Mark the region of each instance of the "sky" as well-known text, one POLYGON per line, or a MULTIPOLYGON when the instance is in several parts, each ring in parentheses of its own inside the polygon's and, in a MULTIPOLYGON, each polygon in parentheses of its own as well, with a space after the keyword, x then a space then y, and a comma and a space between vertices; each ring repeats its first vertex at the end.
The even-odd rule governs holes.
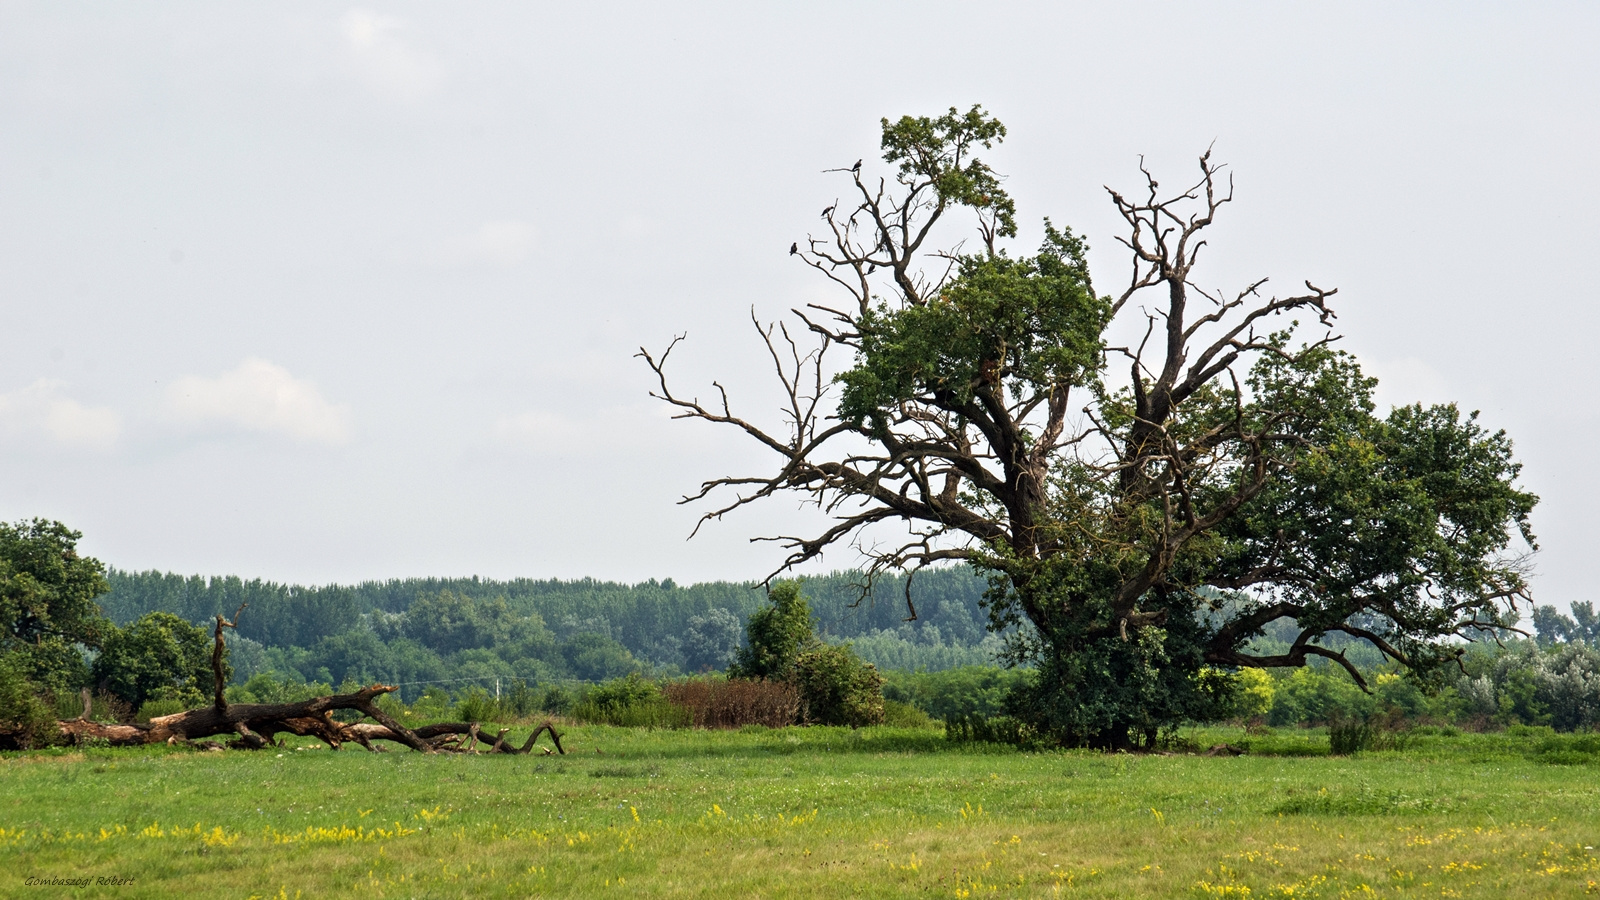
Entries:
MULTIPOLYGON (((705 423, 672 421, 636 352, 688 335, 672 357, 678 383, 700 395, 718 378, 753 416, 776 422, 771 385, 751 323, 833 295, 786 251, 844 189, 825 169, 875 157, 879 119, 982 104, 1009 127, 1008 141, 987 156, 1018 203, 1023 253, 1037 245, 1044 216, 1086 236, 1096 284, 1111 292, 1129 271, 1105 187, 1137 188, 1140 157, 1169 185, 1189 179, 1208 145, 1235 176, 1236 198, 1214 228, 1200 280, 1227 290, 1269 276, 1269 287, 1334 286, 1342 343, 1379 377, 1381 403, 1455 401, 1515 440, 1525 486, 1537 493, 1534 598, 1559 605, 1591 597, 1586 560, 1598 543, 1600 396, 1588 384, 1599 322, 1593 270, 1600 239, 1600 5, 1576 3, 502 4, 0 4, 0 519, 56 518, 83 532, 82 548, 112 566, 314 583, 423 575, 695 581, 763 578, 783 554, 749 537, 805 527, 816 515, 782 499, 714 523, 686 541, 702 508, 676 504, 704 478, 767 467, 763 452, 705 423)), ((818 565, 842 569, 859 560, 843 547, 818 565)))

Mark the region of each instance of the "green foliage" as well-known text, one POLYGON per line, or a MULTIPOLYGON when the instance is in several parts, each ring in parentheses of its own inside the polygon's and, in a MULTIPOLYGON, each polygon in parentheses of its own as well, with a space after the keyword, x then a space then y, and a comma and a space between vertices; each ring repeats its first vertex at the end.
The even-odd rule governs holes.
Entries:
POLYGON ((1293 670, 1275 682, 1273 704, 1269 712, 1269 725, 1280 726, 1302 723, 1322 724, 1343 719, 1366 720, 1377 712, 1374 698, 1362 691, 1342 672, 1319 667, 1307 667, 1293 670))
POLYGON ((14 524, 0 523, 0 650, 10 651, 17 646, 33 644, 52 638, 97 648, 107 623, 94 599, 108 590, 103 567, 97 560, 78 556, 75 546, 81 534, 58 522, 39 519, 14 524))
POLYGON ((1331 753, 1336 756, 1349 756, 1359 752, 1373 749, 1379 734, 1378 728, 1369 722, 1341 721, 1330 725, 1329 730, 1331 753))
POLYGON ((814 644, 795 659, 791 678, 800 690, 807 720, 817 724, 847 726, 854 728, 883 723, 884 719, 883 679, 874 666, 860 660, 847 645, 814 644))
MULTIPOLYGON (((44 638, 33 644, 15 646, 7 653, 38 691, 59 695, 76 695, 79 688, 90 683, 90 669, 84 658, 83 645, 70 643, 61 637, 53 636, 44 638)), ((113 626, 106 625, 101 632, 102 638, 113 626)))
MULTIPOLYGON (((37 519, 14 524, 0 523, 0 656, 8 660, 7 691, 30 693, 74 694, 90 680, 82 648, 98 648, 111 627, 94 600, 107 590, 103 566, 96 560, 77 555, 76 544, 81 535, 58 522, 37 519)), ((33 728, 34 702, 13 701, 10 713, 18 727, 33 728)))
POLYGON ((1027 679, 1032 677, 1028 670, 1002 668, 995 666, 969 666, 938 672, 885 671, 884 697, 888 700, 914 705, 936 719, 948 722, 963 717, 991 718, 1005 713, 1009 696, 1027 679))
POLYGON ((570 671, 580 679, 596 681, 615 678, 637 670, 639 665, 626 648, 611 638, 596 633, 580 633, 563 643, 560 651, 570 671))
POLYGON ((146 614, 124 629, 112 628, 92 668, 93 678, 106 689, 137 709, 150 700, 171 701, 191 706, 200 704, 211 691, 214 679, 211 667, 212 640, 205 630, 169 613, 154 612, 146 614))
POLYGON ((908 703, 885 699, 883 703, 884 716, 882 724, 892 727, 903 728, 936 728, 936 722, 922 709, 908 703))
POLYGON ((229 686, 225 694, 229 703, 293 703, 333 693, 332 685, 324 683, 308 683, 296 679, 280 678, 268 673, 260 673, 251 677, 242 684, 229 686))
POLYGON ((486 722, 499 721, 501 711, 498 703, 484 689, 474 688, 469 690, 463 698, 458 701, 455 707, 455 719, 466 722, 486 722))
POLYGON ((135 719, 140 722, 147 722, 153 719, 182 712, 195 706, 194 698, 162 697, 145 701, 138 707, 135 719))
POLYGON ((769 605, 752 614, 747 624, 747 643, 737 651, 728 671, 730 677, 777 680, 791 680, 799 657, 816 639, 810 609, 796 581, 783 581, 774 584, 769 594, 769 605))
POLYGON ((0 653, 0 749, 32 749, 47 746, 57 738, 57 717, 54 710, 40 698, 37 687, 27 676, 27 670, 19 658, 0 653))
POLYGON ((562 685, 550 685, 544 692, 539 702, 539 706, 542 710, 554 714, 566 714, 571 710, 577 701, 572 692, 562 685))
POLYGON ((1571 616, 1563 615, 1552 606, 1535 606, 1532 618, 1537 634, 1538 643, 1543 647, 1549 648, 1562 643, 1581 643, 1600 650, 1600 615, 1591 601, 1574 601, 1571 605, 1571 616))
POLYGON ((1247 721, 1266 717, 1274 705, 1276 691, 1273 679, 1264 670, 1256 668, 1247 668, 1237 672, 1236 711, 1237 716, 1247 721))
POLYGON ((670 703, 655 683, 642 678, 635 672, 625 677, 611 680, 591 688, 585 698, 572 709, 571 716, 578 721, 627 727, 649 727, 682 728, 692 725, 692 715, 688 710, 670 703))
POLYGON ((815 635, 814 620, 797 581, 783 581, 774 585, 769 595, 769 605, 752 614, 747 625, 747 643, 738 650, 728 672, 730 678, 792 682, 798 689, 807 722, 858 727, 883 721, 882 678, 873 665, 864 662, 846 645, 826 645, 815 635))
MULTIPOLYGON (((968 112, 882 122, 884 159, 897 167, 896 180, 869 187, 854 166, 850 204, 823 212, 832 234, 794 251, 849 296, 798 315, 821 345, 777 365, 790 387, 836 345, 853 354, 835 407, 795 408, 779 435, 672 394, 660 361, 643 354, 662 382, 661 396, 688 417, 732 424, 785 457, 778 472, 709 480, 701 494, 763 482, 767 489, 735 500, 726 510, 789 489, 836 515, 815 537, 787 539, 794 566, 851 541, 870 550, 872 572, 961 558, 992 579, 986 602, 992 627, 1008 636, 1007 661, 1034 664, 1033 684, 1015 693, 1012 714, 1050 742, 1066 746, 1153 747, 1160 731, 1237 712, 1236 669, 1295 667, 1340 656, 1340 638, 1360 639, 1431 691, 1445 686, 1466 637, 1504 632, 1527 588, 1519 551, 1535 547, 1529 516, 1538 498, 1520 488, 1510 440, 1451 405, 1398 407, 1380 418, 1372 398, 1374 386, 1351 355, 1332 349, 1332 293, 1306 283, 1306 293, 1268 298, 1251 289, 1227 299, 1200 290, 1192 272, 1210 226, 1231 196, 1220 165, 1203 155, 1199 183, 1164 195, 1149 172, 1133 199, 1111 192, 1134 263, 1133 279, 1116 300, 1094 294, 1081 239, 1048 223, 1037 255, 1013 258, 995 239, 1015 235, 1014 208, 998 176, 973 154, 1005 137, 1005 127, 976 106, 968 112), (941 217, 961 206, 975 213, 982 249, 924 245, 941 217), (1107 345, 1106 333, 1118 310, 1141 317, 1142 338, 1123 348, 1107 345), (1258 653, 1257 638, 1279 620, 1295 629, 1280 653, 1258 653), (891 521, 908 523, 902 542, 882 542, 876 529, 891 521), (1102 376, 1113 363, 1130 375, 1126 389, 1110 389, 1102 376)), ((1500 688, 1512 704, 1542 704, 1532 681, 1500 688)), ((740 658, 741 671, 779 678, 789 663, 740 658)), ((1252 713, 1279 703, 1253 678, 1252 713)), ((1417 693, 1393 702, 1426 706, 1417 693)), ((1312 700, 1289 690, 1284 704, 1312 700)))
POLYGON ((1454 686, 1465 702, 1465 714, 1508 725, 1550 725, 1560 732, 1600 728, 1600 651, 1579 643, 1559 644, 1544 652, 1533 642, 1522 642, 1501 653, 1469 655, 1466 661, 1467 673, 1454 686))
POLYGON ((1039 737, 1037 731, 1028 723, 1010 716, 957 715, 946 720, 946 737, 949 742, 957 744, 993 744, 1027 748, 1037 746, 1039 737))
POLYGON ((913 623, 904 623, 894 630, 882 629, 849 640, 858 656, 886 672, 893 670, 909 672, 923 671, 938 672, 966 667, 991 665, 1004 654, 1005 641, 1001 636, 992 634, 973 644, 965 644, 955 640, 948 640, 937 626, 914 627, 913 623))
POLYGON ((654 682, 644 679, 636 673, 630 673, 628 676, 608 681, 590 688, 584 701, 600 709, 614 709, 651 701, 660 696, 660 689, 654 682))
POLYGON ((903 401, 933 395, 954 406, 970 403, 976 390, 1005 376, 1033 389, 1082 384, 1095 378, 1101 354, 1101 333, 1109 319, 1109 303, 1092 293, 1081 239, 1046 224, 1046 240, 1037 257, 1015 260, 1002 256, 962 257, 957 280, 930 303, 893 309, 885 304, 861 317, 862 340, 855 365, 837 378, 845 386, 839 410, 841 418, 880 434, 903 401))
MULTIPOLYGON (((113 590, 103 601, 116 622, 130 622, 147 611, 168 611, 208 627, 216 610, 231 616, 240 601, 251 602, 240 622, 245 634, 229 634, 230 659, 240 681, 265 672, 295 680, 403 683, 403 700, 416 700, 421 689, 414 683, 473 678, 479 686, 521 681, 537 691, 574 677, 602 680, 639 669, 663 675, 726 665, 741 641, 744 618, 765 600, 751 585, 714 582, 686 587, 654 580, 631 586, 592 581, 513 581, 416 579, 349 586, 302 587, 224 578, 191 578, 110 571, 113 590), (339 610, 348 616, 302 645, 269 642, 295 639, 311 612, 339 610), (415 605, 441 625, 438 638, 410 622, 410 608, 415 605), (585 674, 575 672, 562 648, 566 647, 585 674), (444 592, 471 602, 438 601, 444 592), (419 638, 457 649, 441 652, 419 638)), ((964 567, 923 571, 911 588, 921 614, 917 623, 901 623, 904 580, 890 576, 878 580, 860 604, 859 574, 846 572, 807 579, 808 600, 819 635, 831 642, 855 638, 857 654, 879 666, 935 669, 993 660, 999 637, 985 636, 980 600, 984 582, 964 567)))
POLYGON ((741 620, 737 615, 725 609, 713 608, 703 614, 689 617, 682 645, 685 669, 692 672, 725 669, 739 648, 742 629, 741 620))
POLYGON ((1065 746, 1127 747, 1132 736, 1138 736, 1146 749, 1153 749, 1161 731, 1182 723, 1215 721, 1226 717, 1235 707, 1235 679, 1228 673, 1205 665, 1199 627, 1193 618, 1174 614, 1165 628, 1145 627, 1126 640, 1115 634, 1085 639, 1076 634, 1055 633, 1031 679, 1018 686, 1009 699, 1009 714, 1030 725, 1040 738, 1065 746))
POLYGON ((947 114, 936 118, 904 116, 894 123, 883 118, 881 147, 884 161, 896 165, 900 182, 908 186, 931 185, 939 208, 955 203, 986 213, 995 237, 1010 237, 1016 234, 1014 203, 1004 190, 999 176, 971 152, 977 147, 990 148, 1004 139, 1007 130, 1003 124, 988 115, 980 106, 975 105, 963 114, 952 106, 947 114))

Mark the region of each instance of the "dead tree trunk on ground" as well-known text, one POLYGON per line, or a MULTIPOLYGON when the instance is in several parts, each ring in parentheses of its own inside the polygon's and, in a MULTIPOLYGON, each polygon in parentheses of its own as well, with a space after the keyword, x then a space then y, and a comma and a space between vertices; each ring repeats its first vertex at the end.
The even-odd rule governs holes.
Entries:
MULTIPOLYGON (((212 662, 214 681, 213 702, 208 706, 150 719, 148 723, 106 724, 89 720, 87 702, 84 716, 56 723, 63 741, 74 744, 100 739, 114 746, 134 746, 160 743, 196 745, 221 750, 221 743, 200 740, 220 735, 234 735, 228 746, 241 749, 259 749, 277 745, 276 736, 282 734, 316 737, 335 749, 350 741, 374 751, 373 740, 399 743, 419 752, 462 752, 473 748, 482 737, 480 723, 442 723, 410 729, 376 706, 376 697, 398 690, 397 686, 374 684, 353 693, 318 697, 299 702, 263 704, 231 704, 226 701, 225 650, 224 628, 232 628, 245 607, 241 606, 232 621, 217 614, 212 662), (333 712, 351 709, 373 722, 341 723, 333 719, 333 712)), ((557 751, 564 753, 558 733, 548 720, 538 725, 520 750, 505 741, 506 729, 493 738, 490 752, 529 754, 541 734, 548 731, 557 751)), ((7 735, 0 733, 0 745, 5 744, 7 735)))

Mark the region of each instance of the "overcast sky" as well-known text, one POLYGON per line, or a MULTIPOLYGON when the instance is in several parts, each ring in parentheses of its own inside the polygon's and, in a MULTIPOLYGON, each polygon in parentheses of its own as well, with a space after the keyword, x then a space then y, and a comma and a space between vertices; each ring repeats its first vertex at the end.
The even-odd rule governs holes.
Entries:
MULTIPOLYGON (((1135 187, 1140 153, 1169 185, 1188 179, 1207 144, 1235 173, 1238 197, 1214 230, 1206 284, 1334 285, 1344 344, 1381 378, 1384 403, 1454 400, 1512 436, 1539 504, 1536 598, 1558 604, 1591 597, 1600 412, 1594 379, 1600 192, 1600 5, 1586 4, 1031 4, 697 4, 690 12, 660 4, 4 4, 0 20, 0 518, 55 517, 84 532, 83 548, 114 566, 319 582, 420 575, 710 579, 763 577, 780 553, 748 537, 807 521, 787 500, 721 522, 685 543, 696 514, 673 503, 705 477, 762 466, 764 457, 708 425, 668 421, 634 352, 687 331, 678 372, 699 391, 717 376, 760 416, 771 407, 748 311, 767 319, 828 292, 785 252, 843 188, 820 170, 876 155, 878 119, 982 103, 1011 129, 989 161, 1008 176, 1031 251, 1044 215, 1086 234, 1099 287, 1111 292, 1128 272, 1103 186, 1135 187)), ((857 562, 841 550, 824 567, 857 562)))

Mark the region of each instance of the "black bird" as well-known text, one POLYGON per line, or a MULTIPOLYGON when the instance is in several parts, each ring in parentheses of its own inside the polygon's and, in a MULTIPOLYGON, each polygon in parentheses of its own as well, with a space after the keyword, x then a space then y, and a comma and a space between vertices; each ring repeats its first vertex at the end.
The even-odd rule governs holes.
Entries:
POLYGON ((790 255, 794 255, 798 254, 798 246, 797 242, 792 243, 789 252, 790 255))
POLYGON ((863 160, 858 159, 854 165, 851 170, 853 174, 859 174, 861 169, 863 160))
POLYGON ((831 215, 835 208, 834 206, 830 206, 825 208, 822 212, 821 217, 824 219, 826 219, 831 215))

